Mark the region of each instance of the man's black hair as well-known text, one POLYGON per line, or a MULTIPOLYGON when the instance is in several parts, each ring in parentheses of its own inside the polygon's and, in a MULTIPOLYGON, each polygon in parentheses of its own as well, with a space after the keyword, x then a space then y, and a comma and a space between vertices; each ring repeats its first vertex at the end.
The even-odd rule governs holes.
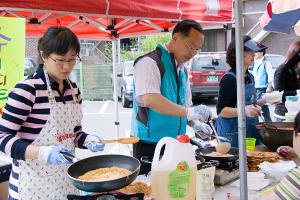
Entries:
POLYGON ((184 20, 182 21, 181 21, 177 24, 173 30, 172 35, 174 35, 176 33, 180 33, 185 37, 187 37, 188 36, 190 31, 192 28, 203 34, 204 33, 202 28, 200 24, 197 21, 193 20, 184 20))

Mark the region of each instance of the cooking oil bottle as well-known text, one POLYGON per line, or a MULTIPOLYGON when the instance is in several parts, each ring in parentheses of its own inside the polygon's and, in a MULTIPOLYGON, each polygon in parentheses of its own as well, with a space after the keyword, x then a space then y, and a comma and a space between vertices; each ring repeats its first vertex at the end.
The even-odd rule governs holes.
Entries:
POLYGON ((189 141, 189 137, 186 135, 180 135, 177 140, 173 138, 167 137, 162 138, 158 143, 156 147, 152 163, 151 172, 151 185, 154 197, 155 200, 195 200, 196 194, 196 176, 197 168, 194 150, 193 150, 192 146, 189 141), (160 159, 161 149, 165 145, 164 153, 160 159))

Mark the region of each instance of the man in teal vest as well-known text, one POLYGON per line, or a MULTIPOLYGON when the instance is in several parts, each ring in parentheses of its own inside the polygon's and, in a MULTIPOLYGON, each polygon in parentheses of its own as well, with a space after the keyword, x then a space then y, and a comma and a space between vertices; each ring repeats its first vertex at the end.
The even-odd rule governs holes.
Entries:
MULTIPOLYGON (((254 77, 255 85, 257 99, 261 99, 264 93, 269 93, 273 91, 272 82, 273 84, 274 75, 271 62, 265 59, 265 55, 267 47, 261 44, 260 44, 262 47, 262 51, 258 52, 255 53, 255 58, 254 62, 253 73, 252 71, 254 77)), ((265 121, 269 122, 273 121, 271 119, 269 108, 268 105, 262 105, 262 110, 265 121)))
MULTIPOLYGON (((134 87, 133 110, 131 131, 131 135, 136 136, 140 138, 140 142, 133 145, 133 155, 140 160, 147 157, 150 158, 153 156, 156 144, 162 138, 166 136, 176 138, 178 135, 186 133, 187 120, 194 129, 203 133, 208 134, 212 132, 209 126, 204 122, 208 120, 211 115, 211 111, 207 106, 201 105, 192 107, 191 94, 186 68, 182 66, 201 50, 204 38, 202 27, 196 21, 190 20, 183 20, 177 24, 173 31, 171 40, 168 44, 164 45, 159 44, 155 50, 137 59, 134 65, 134 87)), ((140 174, 147 174, 151 169, 151 165, 142 162, 140 174)))

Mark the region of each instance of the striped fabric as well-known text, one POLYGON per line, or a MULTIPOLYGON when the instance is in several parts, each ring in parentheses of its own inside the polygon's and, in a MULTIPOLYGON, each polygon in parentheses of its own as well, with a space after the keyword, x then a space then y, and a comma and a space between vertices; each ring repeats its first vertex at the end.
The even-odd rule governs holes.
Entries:
POLYGON ((282 200, 299 200, 300 198, 300 170, 299 168, 295 168, 290 172, 288 174, 276 187, 274 191, 277 196, 282 200))
MULTIPOLYGON (((43 70, 40 66, 35 74, 25 80, 18 83, 13 90, 9 93, 7 102, 4 109, 2 117, 0 120, 0 150, 15 159, 20 160, 25 160, 25 151, 28 145, 32 143, 38 135, 47 121, 50 111, 50 104, 48 99, 47 86, 43 70)), ((72 96, 72 91, 67 81, 64 82, 65 90, 63 94, 59 91, 57 83, 50 78, 50 83, 57 103, 62 103, 66 104, 70 103, 74 103, 72 96)), ((80 148, 84 148, 83 145, 86 135, 82 130, 81 123, 73 129, 76 134, 75 145, 80 148)), ((72 83, 76 96, 80 98, 80 93, 79 89, 75 83, 72 83)))
POLYGON ((18 200, 19 198, 18 188, 19 186, 19 162, 15 159, 13 159, 12 168, 12 169, 9 180, 9 191, 8 200, 18 200))

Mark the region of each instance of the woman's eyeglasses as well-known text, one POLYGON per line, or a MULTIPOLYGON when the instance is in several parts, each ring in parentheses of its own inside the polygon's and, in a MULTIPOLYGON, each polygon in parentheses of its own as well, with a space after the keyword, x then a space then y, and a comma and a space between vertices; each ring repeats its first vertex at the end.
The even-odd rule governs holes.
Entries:
POLYGON ((54 59, 49 56, 50 59, 54 61, 57 65, 62 66, 66 65, 65 64, 69 65, 73 65, 77 64, 81 62, 81 59, 78 54, 77 57, 73 59, 67 60, 69 61, 58 59, 54 59))

